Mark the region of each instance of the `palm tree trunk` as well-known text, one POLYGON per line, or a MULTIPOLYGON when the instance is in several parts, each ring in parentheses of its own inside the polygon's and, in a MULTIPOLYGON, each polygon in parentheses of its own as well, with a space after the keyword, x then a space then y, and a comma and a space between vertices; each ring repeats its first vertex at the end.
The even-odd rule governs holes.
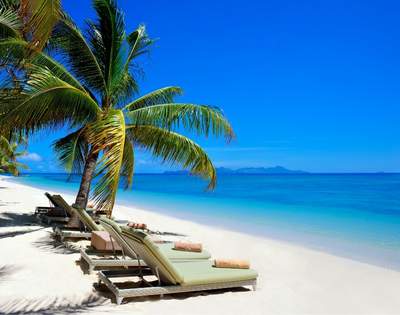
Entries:
POLYGON ((84 209, 86 208, 88 201, 90 190, 91 182, 93 178, 93 174, 94 174, 99 153, 98 152, 94 152, 93 147, 89 152, 86 161, 84 169, 82 176, 79 190, 76 199, 74 206, 84 209))

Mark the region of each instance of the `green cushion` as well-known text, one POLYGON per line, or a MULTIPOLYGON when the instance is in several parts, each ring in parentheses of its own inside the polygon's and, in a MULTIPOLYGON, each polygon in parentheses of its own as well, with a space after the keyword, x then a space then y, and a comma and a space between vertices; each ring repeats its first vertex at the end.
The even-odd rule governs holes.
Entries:
POLYGON ((146 233, 123 226, 121 226, 122 234, 124 238, 128 242, 132 242, 132 246, 135 247, 135 241, 140 246, 135 250, 146 263, 150 268, 159 270, 160 277, 162 281, 170 284, 174 284, 181 283, 183 279, 180 276, 170 261, 160 249, 152 242, 150 238, 146 233), (140 252, 143 248, 145 252, 140 252), (141 248, 140 245, 144 245, 141 248))
POLYGON ((110 225, 116 232, 120 233, 122 232, 120 228, 119 223, 118 225, 115 221, 104 216, 102 216, 101 218, 100 216, 100 220, 99 218, 100 223, 104 223, 110 225))
MULTIPOLYGON (((189 260, 204 259, 208 259, 211 257, 210 253, 204 250, 201 252, 197 252, 181 251, 173 249, 174 243, 170 242, 166 243, 156 243, 152 240, 150 235, 143 231, 127 227, 125 228, 131 231, 135 231, 141 234, 137 234, 143 236, 138 238, 139 241, 143 241, 145 237, 147 244, 152 246, 150 247, 158 248, 159 251, 168 258, 172 260, 189 260)), ((119 227, 119 228, 121 232, 121 227, 119 227)))
MULTIPOLYGON (((170 259, 176 261, 189 261, 197 259, 208 259, 212 256, 208 252, 204 250, 201 252, 194 252, 178 251, 173 249, 174 244, 170 242, 168 243, 155 243, 162 253, 170 259)), ((115 239, 128 255, 135 257, 137 255, 131 255, 132 249, 125 245, 126 243, 121 237, 121 230, 120 225, 113 220, 103 217, 99 219, 101 224, 111 235, 115 239)))
POLYGON ((255 280, 257 277, 257 272, 253 270, 249 269, 216 268, 212 266, 212 261, 208 260, 197 260, 189 262, 174 262, 170 261, 159 247, 153 243, 146 233, 126 227, 121 227, 122 235, 126 237, 128 241, 142 244, 147 257, 142 257, 149 266, 154 269, 157 266, 159 270, 162 280, 174 284, 189 285, 212 284, 238 281, 255 280))
POLYGON ((173 263, 174 266, 179 273, 183 279, 182 285, 197 285, 230 282, 238 281, 255 280, 258 276, 257 272, 251 269, 242 269, 220 268, 216 268, 212 266, 213 262, 209 260, 199 260, 197 261, 188 262, 182 263, 173 263))
POLYGON ((121 247, 126 255, 130 256, 132 258, 137 258, 137 256, 134 250, 126 242, 122 236, 120 227, 115 221, 105 217, 100 217, 99 221, 101 225, 115 240, 121 247))

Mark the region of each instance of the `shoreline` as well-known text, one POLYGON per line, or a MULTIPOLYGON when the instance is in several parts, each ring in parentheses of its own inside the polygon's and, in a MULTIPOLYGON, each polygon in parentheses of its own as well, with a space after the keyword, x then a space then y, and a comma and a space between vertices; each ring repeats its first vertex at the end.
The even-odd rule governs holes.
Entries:
MULTIPOLYGON (((135 195, 128 194, 124 191, 119 191, 117 206, 128 208, 134 203, 138 203, 135 209, 185 221, 195 222, 201 225, 205 225, 219 230, 230 231, 296 246, 368 264, 393 270, 400 271, 400 254, 392 248, 384 246, 377 242, 371 243, 365 239, 355 238, 346 231, 341 231, 342 239, 331 231, 327 233, 320 228, 308 230, 311 227, 303 224, 300 228, 295 223, 282 225, 282 219, 268 218, 274 221, 264 221, 260 225, 251 220, 252 215, 237 212, 238 207, 229 208, 231 199, 215 198, 209 198, 205 196, 197 196, 192 200, 182 193, 173 195, 163 192, 138 191, 135 195), (210 213, 207 209, 217 209, 216 214, 210 213), (186 211, 187 206, 192 207, 193 211, 186 211), (227 212, 234 216, 226 217, 227 212), (219 202, 224 199, 228 202, 219 202)), ((62 193, 66 195, 73 195, 79 187, 74 187, 69 183, 62 187, 58 181, 53 182, 61 187, 53 186, 49 183, 35 180, 34 182, 19 180, 19 178, 7 177, 14 183, 51 191, 55 189, 57 193, 62 193)), ((268 207, 272 212, 292 211, 291 206, 271 203, 268 207)), ((260 204, 253 209, 253 204, 257 201, 252 201, 251 206, 254 212, 266 204, 260 204)), ((310 207, 300 204, 296 209, 305 209, 310 207)), ((364 223, 352 221, 353 226, 357 227, 357 223, 364 223)), ((341 211, 355 211, 350 208, 341 211)), ((327 223, 330 218, 324 218, 327 223)), ((330 209, 336 209, 332 205, 330 209)), ((340 232, 336 230, 334 233, 340 232)))
MULTIPOLYGON (((152 230, 171 231, 188 235, 191 241, 199 241, 217 258, 231 258, 250 259, 253 268, 259 272, 259 283, 257 292, 228 292, 204 295, 192 294, 183 299, 172 296, 162 300, 150 299, 139 302, 133 301, 118 307, 107 299, 102 300, 103 305, 95 305, 93 309, 99 314, 111 310, 116 313, 135 310, 139 314, 153 313, 178 314, 214 314, 215 310, 224 310, 230 314, 350 314, 397 314, 400 306, 397 296, 400 289, 400 272, 306 248, 286 242, 205 225, 160 214, 117 204, 113 215, 119 219, 129 219, 147 223, 152 230)), ((5 292, 0 297, 0 312, 15 310, 8 301, 43 299, 43 305, 52 298, 64 297, 70 303, 82 304, 82 298, 91 295, 97 296, 92 286, 97 277, 84 275, 81 270, 74 262, 79 258, 78 254, 61 254, 56 252, 40 240, 49 236, 49 228, 39 230, 29 227, 33 232, 7 237, 0 237, 0 246, 4 254, 0 260, 0 266, 15 266, 16 269, 5 282, 0 282, 0 291, 5 292), (38 290, 26 289, 39 283, 44 285, 38 290), (61 265, 63 273, 58 272, 61 265)), ((19 225, 17 217, 23 217, 24 213, 32 213, 37 205, 48 205, 42 189, 9 181, 6 177, 0 176, 0 196, 0 214, 13 213, 16 224, 9 224, 7 219, 0 219, 0 235, 27 229, 23 224, 19 225)), ((71 195, 64 195, 68 202, 72 201, 71 195)))

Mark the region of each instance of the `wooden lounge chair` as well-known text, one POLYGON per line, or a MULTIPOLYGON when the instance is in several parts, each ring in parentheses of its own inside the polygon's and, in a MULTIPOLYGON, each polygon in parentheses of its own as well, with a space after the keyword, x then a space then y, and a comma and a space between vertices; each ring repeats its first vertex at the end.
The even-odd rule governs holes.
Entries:
POLYGON ((87 239, 91 239, 91 231, 99 231, 104 229, 94 221, 92 217, 88 214, 86 210, 72 207, 72 206, 67 205, 71 213, 75 213, 78 217, 80 222, 83 223, 75 227, 56 227, 54 231, 55 236, 62 241, 66 239, 72 240, 87 239))
MULTIPOLYGON (((113 220, 103 217, 99 219, 99 221, 104 230, 108 232, 110 236, 110 240, 118 245, 118 247, 122 249, 121 252, 106 253, 93 250, 92 248, 80 250, 81 256, 81 261, 85 261, 89 267, 88 272, 91 273, 96 268, 104 269, 109 268, 122 267, 126 268, 139 266, 143 266, 146 264, 142 261, 138 261, 137 255, 132 247, 128 244, 126 242, 121 235, 122 231, 118 223, 113 220)), ((199 260, 208 260, 211 256, 208 252, 204 250, 201 252, 188 252, 173 250, 173 242, 165 242, 163 243, 157 243, 156 246, 170 259, 175 262, 179 262, 199 260)), ((151 237, 149 234, 149 238, 151 241, 151 237)))
MULTIPOLYGON (((35 209, 35 213, 41 220, 48 224, 57 223, 64 223, 64 224, 68 223, 69 219, 72 215, 73 211, 71 207, 61 195, 56 194, 52 195, 47 192, 46 191, 45 195, 49 200, 51 207, 38 207, 35 209)), ((92 216, 96 215, 96 216, 100 215, 105 214, 105 212, 97 210, 91 208, 87 208, 86 211, 88 213, 92 216)))
POLYGON ((68 222, 70 214, 69 209, 65 207, 66 201, 59 195, 52 195, 47 192, 44 194, 48 198, 50 205, 49 207, 45 207, 41 206, 35 208, 35 215, 39 221, 47 224, 58 223, 64 223, 68 222))
POLYGON ((147 274, 136 273, 129 282, 122 286, 112 279, 122 276, 115 272, 102 271, 98 272, 99 284, 104 283, 110 290, 115 295, 117 304, 121 303, 123 298, 156 295, 172 294, 185 292, 204 291, 219 289, 250 286, 255 290, 258 276, 256 271, 249 269, 214 268, 211 260, 200 260, 188 262, 182 262, 176 263, 171 260, 152 242, 147 234, 125 227, 121 227, 122 232, 121 235, 127 244, 134 248, 139 258, 143 260, 156 278, 155 282, 148 281, 145 277, 147 274), (127 284, 133 286, 128 289, 127 284), (135 284, 134 280, 138 280, 135 284))

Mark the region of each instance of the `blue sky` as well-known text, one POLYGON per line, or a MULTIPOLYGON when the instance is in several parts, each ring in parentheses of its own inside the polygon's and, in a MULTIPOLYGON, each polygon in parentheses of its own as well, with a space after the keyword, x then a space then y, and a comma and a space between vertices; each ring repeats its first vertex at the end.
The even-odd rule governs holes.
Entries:
MULTIPOLYGON (((400 171, 400 130, 399 125, 400 103, 400 46, 398 38, 400 27, 400 5, 393 1, 264 1, 254 0, 246 2, 222 0, 186 1, 182 0, 132 1, 118 1, 126 16, 127 31, 131 31, 140 23, 146 24, 149 35, 159 39, 149 57, 143 60, 145 75, 141 82, 142 93, 164 86, 179 85, 186 91, 180 101, 214 105, 222 108, 234 127, 238 138, 227 146, 223 140, 195 138, 208 152, 217 166, 236 167, 282 165, 288 168, 322 172, 400 171)), ((59 171, 49 144, 63 132, 55 134, 47 132, 32 138, 29 148, 30 155, 25 158, 33 171, 59 171)), ((72 1, 63 1, 64 7, 81 26, 84 19, 93 17, 90 0, 72 1)), ((137 155, 136 168, 137 172, 151 172, 166 169, 142 151, 137 155)))

